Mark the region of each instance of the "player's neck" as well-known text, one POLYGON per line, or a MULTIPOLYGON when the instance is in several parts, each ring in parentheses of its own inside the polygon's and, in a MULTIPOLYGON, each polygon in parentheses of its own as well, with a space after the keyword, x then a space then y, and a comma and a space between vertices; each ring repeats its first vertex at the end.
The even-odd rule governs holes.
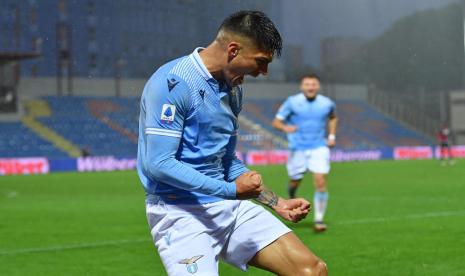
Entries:
POLYGON ((206 48, 200 52, 199 53, 200 58, 201 56, 202 61, 207 69, 213 77, 215 79, 218 81, 223 81, 224 78, 222 68, 223 70, 223 67, 221 63, 222 59, 221 57, 222 53, 219 49, 217 49, 218 45, 215 45, 215 42, 211 44, 206 48))
POLYGON ((315 97, 309 97, 305 96, 305 97, 307 101, 312 102, 316 99, 317 95, 313 96, 315 97))

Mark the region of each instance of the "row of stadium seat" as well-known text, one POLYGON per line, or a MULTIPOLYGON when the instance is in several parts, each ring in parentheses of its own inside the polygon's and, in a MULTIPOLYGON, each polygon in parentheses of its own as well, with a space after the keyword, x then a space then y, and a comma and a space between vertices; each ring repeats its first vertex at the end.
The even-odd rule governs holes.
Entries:
MULTIPOLYGON (((75 96, 59 97, 48 96, 41 99, 49 105, 51 112, 51 116, 35 118, 41 123, 54 131, 81 149, 85 149, 93 155, 114 155, 120 157, 136 156, 137 146, 139 101, 135 98, 95 97, 79 97, 75 96)), ((339 118, 338 143, 338 148, 351 150, 370 149, 401 145, 423 145, 433 143, 429 139, 405 127, 401 124, 377 111, 365 102, 352 100, 337 101, 337 113, 339 118)), ((241 115, 255 125, 259 125, 259 129, 246 124, 241 124, 238 146, 239 151, 279 149, 284 147, 283 143, 277 144, 270 137, 269 133, 285 141, 285 135, 271 127, 271 122, 282 101, 277 99, 247 99, 241 115)), ((40 137, 21 123, 0 123, 0 157, 25 156, 37 156, 64 157, 66 153, 40 137)))
MULTIPOLYGON (((359 149, 370 149, 401 145, 409 146, 430 144, 432 141, 426 137, 416 132, 409 129, 398 122, 379 112, 375 109, 365 102, 358 100, 339 100, 337 103, 337 114, 339 119, 338 134, 338 147, 344 149, 358 150, 359 149)), ((249 99, 244 106, 242 115, 257 122, 268 131, 279 137, 285 138, 285 134, 272 128, 271 123, 279 107, 283 101, 275 99, 249 99)))
MULTIPOLYGON (((73 97, 43 97, 49 103, 52 110, 52 116, 39 119, 42 123, 70 141, 79 147, 87 150, 93 155, 112 155, 120 157, 131 157, 135 155, 137 151, 137 144, 122 134, 113 129, 103 121, 101 116, 112 113, 112 117, 118 118, 117 123, 124 121, 123 117, 134 118, 133 115, 138 113, 138 108, 132 111, 129 107, 132 103, 138 101, 135 98, 124 100, 113 98, 73 97), (116 108, 108 108, 109 104, 116 108)), ((132 119, 132 125, 137 126, 137 121, 132 119)))
POLYGON ((0 122, 0 158, 6 158, 22 156, 35 157, 48 156, 61 157, 65 157, 68 155, 57 148, 49 142, 43 139, 33 132, 27 127, 21 123, 15 122, 0 122))

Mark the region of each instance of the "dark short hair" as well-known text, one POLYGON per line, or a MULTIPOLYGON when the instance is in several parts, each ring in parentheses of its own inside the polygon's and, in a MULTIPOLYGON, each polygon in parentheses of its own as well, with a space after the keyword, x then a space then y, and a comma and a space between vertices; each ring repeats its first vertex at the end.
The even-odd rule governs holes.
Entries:
POLYGON ((320 77, 317 74, 313 73, 309 73, 311 74, 306 74, 301 77, 301 81, 308 78, 311 79, 318 79, 316 80, 321 81, 320 77))
POLYGON ((250 11, 247 10, 234 13, 227 17, 219 27, 219 32, 224 31, 244 36, 253 40, 260 49, 277 55, 278 57, 281 55, 282 45, 282 38, 274 24, 266 15, 266 14, 260 11, 250 11))

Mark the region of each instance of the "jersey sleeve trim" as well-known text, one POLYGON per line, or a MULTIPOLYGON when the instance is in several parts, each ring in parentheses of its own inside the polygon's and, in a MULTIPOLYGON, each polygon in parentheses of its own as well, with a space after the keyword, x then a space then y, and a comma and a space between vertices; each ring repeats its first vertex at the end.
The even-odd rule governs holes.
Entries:
POLYGON ((167 136, 181 138, 182 134, 182 132, 178 131, 164 129, 158 128, 146 128, 145 130, 145 134, 158 135, 163 136, 167 136))
POLYGON ((284 120, 287 119, 283 116, 279 114, 278 114, 274 117, 280 120, 284 120))

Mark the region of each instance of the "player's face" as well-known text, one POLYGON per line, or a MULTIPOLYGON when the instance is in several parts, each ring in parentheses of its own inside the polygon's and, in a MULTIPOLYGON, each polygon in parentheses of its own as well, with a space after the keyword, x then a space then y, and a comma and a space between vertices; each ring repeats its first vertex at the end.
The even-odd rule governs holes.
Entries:
POLYGON ((271 53, 269 53, 259 50, 254 47, 247 47, 245 46, 241 47, 240 45, 236 48, 228 49, 228 53, 229 61, 228 65, 224 73, 225 79, 229 86, 233 87, 242 84, 246 75, 249 75, 253 77, 257 77, 261 74, 266 75, 268 71, 268 66, 271 61, 273 57, 271 53))
POLYGON ((320 88, 320 84, 317 78, 304 78, 301 82, 301 90, 307 98, 315 98, 320 88))

